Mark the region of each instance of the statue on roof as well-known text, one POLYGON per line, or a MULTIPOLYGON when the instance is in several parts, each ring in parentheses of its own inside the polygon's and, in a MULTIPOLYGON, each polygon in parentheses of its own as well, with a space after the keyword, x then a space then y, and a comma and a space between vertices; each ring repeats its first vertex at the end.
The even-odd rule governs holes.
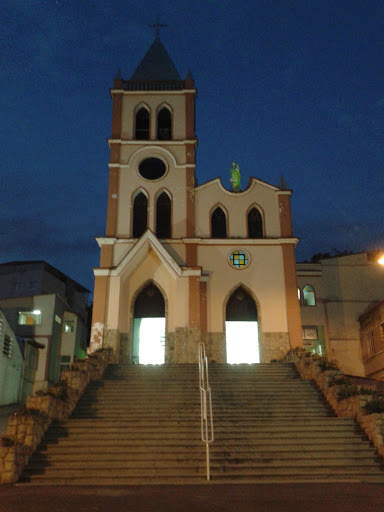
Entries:
POLYGON ((241 177, 240 172, 239 165, 234 162, 233 162, 230 170, 230 174, 231 176, 230 181, 232 185, 232 191, 235 192, 240 192, 241 190, 241 177))

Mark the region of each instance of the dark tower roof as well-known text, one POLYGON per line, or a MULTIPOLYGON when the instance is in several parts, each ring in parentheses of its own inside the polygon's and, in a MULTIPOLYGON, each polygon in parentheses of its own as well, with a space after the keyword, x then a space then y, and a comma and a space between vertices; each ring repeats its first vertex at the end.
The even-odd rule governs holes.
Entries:
POLYGON ((181 78, 174 64, 159 37, 156 38, 137 67, 130 79, 131 80, 145 81, 162 80, 176 80, 180 82, 181 78))

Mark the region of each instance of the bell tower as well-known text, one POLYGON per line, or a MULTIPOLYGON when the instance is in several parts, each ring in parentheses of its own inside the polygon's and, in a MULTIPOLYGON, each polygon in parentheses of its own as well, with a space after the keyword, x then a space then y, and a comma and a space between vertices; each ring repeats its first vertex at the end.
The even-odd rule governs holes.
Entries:
MULTIPOLYGON (((129 80, 123 79, 119 71, 110 92, 112 99, 112 132, 108 141, 110 148, 108 201, 105 237, 97 239, 101 251, 100 266, 95 272, 95 285, 91 343, 92 351, 103 345, 116 346, 117 340, 112 340, 118 324, 122 322, 119 304, 116 304, 116 313, 110 307, 113 282, 110 276, 136 243, 148 230, 164 243, 168 240, 178 240, 195 237, 194 197, 195 193, 195 153, 197 142, 195 134, 195 95, 194 81, 190 72, 183 81, 159 37, 157 23, 155 39, 129 80)), ((181 257, 184 264, 195 265, 193 249, 188 245, 181 257)))

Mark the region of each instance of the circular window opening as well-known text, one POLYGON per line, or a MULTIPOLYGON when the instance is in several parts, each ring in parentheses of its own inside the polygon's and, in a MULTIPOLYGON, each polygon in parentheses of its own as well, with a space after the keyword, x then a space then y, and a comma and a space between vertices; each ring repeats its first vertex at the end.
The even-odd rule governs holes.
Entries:
POLYGON ((237 269, 241 269, 247 267, 249 263, 250 258, 248 254, 248 253, 242 250, 234 250, 229 256, 229 262, 233 267, 237 269))
POLYGON ((166 165, 161 159, 152 157, 144 160, 140 162, 138 169, 139 173, 144 179, 151 180, 156 180, 160 178, 165 174, 166 170, 166 165))

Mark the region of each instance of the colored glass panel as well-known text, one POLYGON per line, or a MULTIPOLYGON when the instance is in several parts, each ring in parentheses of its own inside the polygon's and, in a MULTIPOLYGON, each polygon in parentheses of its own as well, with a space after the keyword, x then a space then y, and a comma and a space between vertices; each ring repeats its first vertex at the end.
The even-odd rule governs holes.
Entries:
POLYGON ((249 262, 249 260, 248 256, 244 251, 236 250, 231 253, 229 260, 231 265, 236 268, 243 268, 247 266, 249 262))

